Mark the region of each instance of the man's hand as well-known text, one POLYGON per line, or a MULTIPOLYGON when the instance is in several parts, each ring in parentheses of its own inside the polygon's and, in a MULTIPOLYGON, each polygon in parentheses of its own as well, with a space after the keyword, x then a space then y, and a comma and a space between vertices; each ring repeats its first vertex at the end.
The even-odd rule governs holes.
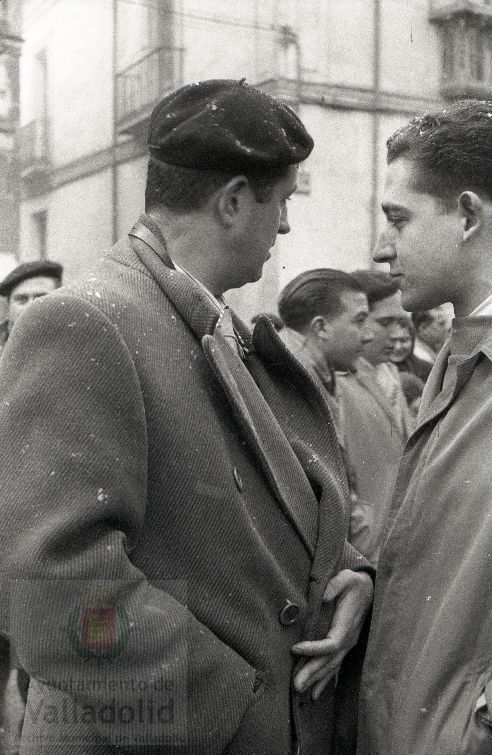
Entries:
POLYGON ((372 601, 373 593, 373 586, 371 578, 367 573, 343 569, 328 584, 323 597, 325 603, 336 599, 336 604, 330 629, 326 639, 317 641, 307 641, 296 644, 292 648, 293 654, 312 657, 295 676, 294 685, 297 692, 303 692, 312 686, 312 699, 317 700, 330 679, 336 674, 346 654, 357 642, 366 615, 372 601))

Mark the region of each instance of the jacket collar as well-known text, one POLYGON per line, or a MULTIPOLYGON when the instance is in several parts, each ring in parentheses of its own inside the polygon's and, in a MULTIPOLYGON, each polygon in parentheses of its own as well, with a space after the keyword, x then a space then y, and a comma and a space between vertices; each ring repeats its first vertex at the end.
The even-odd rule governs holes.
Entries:
POLYGON ((158 228, 154 228, 155 224, 143 215, 132 231, 141 223, 145 230, 150 230, 158 243, 152 243, 152 239, 146 240, 145 234, 138 236, 130 235, 130 245, 141 262, 171 301, 179 313, 200 340, 206 335, 213 333, 220 315, 218 310, 197 282, 182 273, 177 271, 169 266, 169 258, 164 238, 158 228))
POLYGON ((446 341, 439 353, 428 379, 423 394, 415 432, 419 431, 423 426, 437 418, 451 403, 461 391, 471 376, 482 354, 492 362, 492 326, 490 331, 485 333, 482 339, 475 345, 470 354, 465 355, 456 363, 456 377, 452 383, 443 388, 443 379, 446 372, 449 357, 451 352, 449 347, 451 335, 446 341))

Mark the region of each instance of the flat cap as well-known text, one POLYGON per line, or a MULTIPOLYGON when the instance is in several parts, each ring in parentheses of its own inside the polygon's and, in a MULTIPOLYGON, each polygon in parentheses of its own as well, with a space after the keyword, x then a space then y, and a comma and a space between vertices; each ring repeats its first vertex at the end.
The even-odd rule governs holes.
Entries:
POLYGON ((0 284, 0 296, 9 296, 14 288, 20 283, 27 279, 39 276, 48 277, 61 281, 63 270, 62 265, 56 262, 48 260, 37 260, 20 264, 6 276, 0 284))
POLYGON ((241 81, 231 80, 210 80, 184 86, 167 96, 157 105, 152 114, 149 127, 148 144, 151 155, 162 162, 186 168, 220 171, 266 171, 301 162, 307 158, 315 144, 298 117, 291 108, 267 94, 241 81))

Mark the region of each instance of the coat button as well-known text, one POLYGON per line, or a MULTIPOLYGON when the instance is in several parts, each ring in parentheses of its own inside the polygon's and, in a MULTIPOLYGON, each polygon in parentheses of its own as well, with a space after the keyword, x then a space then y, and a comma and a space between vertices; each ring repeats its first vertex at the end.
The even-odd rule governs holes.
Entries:
POLYGON ((241 493, 243 489, 243 482, 240 474, 237 468, 234 468, 233 473, 234 480, 237 488, 241 493))
POLYGON ((300 609, 298 605, 287 600, 287 604, 282 609, 279 614, 279 619, 280 623, 284 626, 289 626, 297 622, 299 618, 300 614, 300 609))

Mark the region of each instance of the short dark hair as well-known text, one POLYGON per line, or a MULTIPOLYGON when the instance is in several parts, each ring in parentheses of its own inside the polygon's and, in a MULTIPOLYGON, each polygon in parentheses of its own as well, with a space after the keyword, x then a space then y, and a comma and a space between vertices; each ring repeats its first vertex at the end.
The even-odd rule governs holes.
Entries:
POLYGON ((439 197, 448 207, 463 190, 472 190, 492 200, 492 101, 482 100, 462 100, 451 104, 444 109, 430 112, 413 119, 405 126, 394 133, 387 141, 387 164, 400 157, 407 159, 415 165, 413 188, 417 191, 439 197))
POLYGON ((314 317, 321 315, 328 317, 334 317, 342 311, 341 296, 347 291, 361 292, 362 288, 352 276, 345 272, 338 270, 326 268, 321 268, 303 272, 286 285, 279 296, 278 307, 280 315, 287 327, 300 332, 309 324, 314 317))
MULTIPOLYGON (((188 211, 197 210, 204 206, 213 193, 239 173, 202 170, 181 167, 162 162, 151 156, 148 165, 145 195, 145 208, 146 212, 158 206, 163 206, 176 211, 188 211)), ((273 170, 267 170, 246 174, 257 202, 267 202, 275 184, 287 176, 290 166, 285 165, 273 170)))
POLYGON ((377 302, 394 295, 399 289, 397 281, 387 273, 381 271, 369 270, 356 270, 351 273, 352 277, 357 281, 362 291, 366 294, 370 308, 377 302))

